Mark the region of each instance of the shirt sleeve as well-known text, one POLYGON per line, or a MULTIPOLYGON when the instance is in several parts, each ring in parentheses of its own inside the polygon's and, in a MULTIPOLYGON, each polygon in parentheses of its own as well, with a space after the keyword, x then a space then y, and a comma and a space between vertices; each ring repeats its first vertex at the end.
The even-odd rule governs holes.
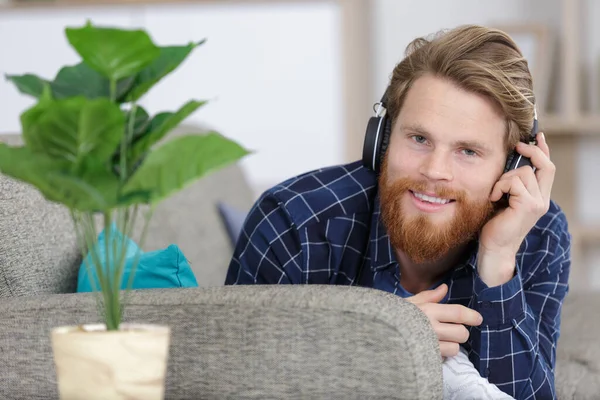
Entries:
POLYGON ((254 205, 247 216, 235 247, 225 280, 225 285, 246 284, 285 284, 300 283, 302 275, 301 261, 302 255, 300 239, 294 223, 283 203, 278 200, 272 193, 266 192, 254 205))
POLYGON ((515 398, 542 399, 556 398, 554 379, 556 348, 560 332, 560 314, 563 302, 568 290, 568 278, 571 263, 570 254, 571 238, 565 222, 558 227, 547 227, 554 232, 545 236, 536 245, 526 249, 527 259, 524 261, 517 259, 515 276, 508 282, 502 285, 489 288, 476 274, 473 298, 474 309, 483 315, 483 324, 471 330, 472 353, 471 358, 481 375, 515 398), (528 268, 525 277, 522 262, 527 262, 528 268))

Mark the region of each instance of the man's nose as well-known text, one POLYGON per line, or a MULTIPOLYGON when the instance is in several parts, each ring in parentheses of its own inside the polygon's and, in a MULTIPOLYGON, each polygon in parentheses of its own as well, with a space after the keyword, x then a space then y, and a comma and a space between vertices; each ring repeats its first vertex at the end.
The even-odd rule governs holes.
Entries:
POLYGON ((425 158, 420 168, 420 174, 431 180, 446 180, 451 181, 453 178, 451 163, 448 155, 446 152, 439 150, 438 151, 434 150, 429 153, 425 158))

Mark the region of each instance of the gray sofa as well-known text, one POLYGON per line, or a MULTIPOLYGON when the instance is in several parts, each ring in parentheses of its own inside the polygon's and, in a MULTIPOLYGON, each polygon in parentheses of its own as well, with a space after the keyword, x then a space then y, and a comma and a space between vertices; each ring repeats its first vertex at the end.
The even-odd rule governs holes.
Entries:
MULTIPOLYGON (((376 290, 351 287, 312 286, 273 286, 223 287, 231 250, 224 227, 217 212, 216 203, 221 200, 241 209, 250 208, 253 196, 240 170, 232 166, 209 176, 168 200, 157 209, 146 244, 147 251, 177 243, 189 259, 201 287, 193 289, 139 290, 132 295, 125 320, 166 324, 174 329, 167 378, 166 399, 275 398, 361 398, 438 399, 442 394, 441 361, 434 334, 425 316, 413 305, 395 296, 376 290)), ((0 329, 0 397, 4 399, 48 399, 57 397, 49 333, 53 326, 99 321, 91 294, 73 294, 80 259, 68 214, 62 207, 47 202, 34 189, 0 175, 0 329)), ((600 295, 592 293, 570 293, 563 311, 562 333, 557 353, 556 385, 559 399, 600 399, 600 345, 596 339, 600 328, 600 295)), ((0 141, 18 143, 18 136, 3 136, 0 141)))

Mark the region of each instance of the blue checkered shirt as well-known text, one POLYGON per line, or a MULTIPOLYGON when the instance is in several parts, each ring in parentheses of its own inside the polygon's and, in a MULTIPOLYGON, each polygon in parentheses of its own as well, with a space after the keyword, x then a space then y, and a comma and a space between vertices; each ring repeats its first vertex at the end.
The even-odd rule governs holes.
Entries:
MULTIPOLYGON (((399 266, 381 219, 376 175, 357 162, 325 168, 292 178, 265 192, 250 210, 234 251, 225 284, 321 284, 366 286, 390 292, 403 297, 412 295, 400 286, 399 266)), ((552 201, 549 211, 538 222, 525 239, 516 258, 516 275, 504 285, 490 288, 478 277, 476 244, 461 263, 452 269, 442 281, 448 284, 449 290, 443 302, 463 304, 483 314, 483 324, 470 328, 470 337, 465 345, 470 359, 483 377, 517 399, 555 399, 554 373, 557 341, 560 333, 560 310, 569 286, 567 282, 570 269, 570 236, 565 215, 552 201)))

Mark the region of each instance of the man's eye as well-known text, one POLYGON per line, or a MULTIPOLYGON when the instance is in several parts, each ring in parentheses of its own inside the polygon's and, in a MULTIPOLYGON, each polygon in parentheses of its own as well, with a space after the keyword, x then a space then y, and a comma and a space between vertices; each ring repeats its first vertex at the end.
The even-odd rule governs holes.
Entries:
POLYGON ((413 138, 416 142, 421 144, 426 142, 426 138, 420 135, 414 135, 413 138))
POLYGON ((464 154, 468 156, 476 156, 477 154, 476 152, 470 149, 463 149, 464 154))

